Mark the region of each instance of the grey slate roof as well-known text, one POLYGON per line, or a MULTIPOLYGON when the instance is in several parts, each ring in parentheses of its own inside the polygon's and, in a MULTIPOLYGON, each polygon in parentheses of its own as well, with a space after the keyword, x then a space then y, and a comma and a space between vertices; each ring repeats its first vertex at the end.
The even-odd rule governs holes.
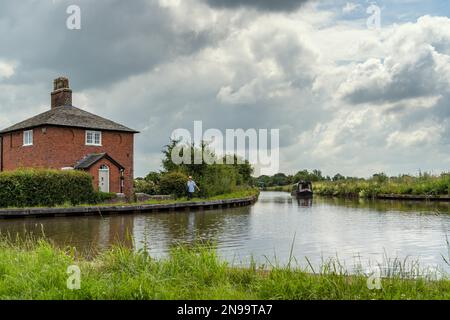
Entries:
POLYGON ((129 132, 132 133, 139 133, 134 130, 117 123, 72 106, 60 106, 40 114, 0 131, 0 134, 21 130, 29 129, 35 127, 46 125, 73 127, 104 130, 129 132))
POLYGON ((113 159, 106 153, 93 153, 87 155, 76 164, 75 163, 74 169, 88 169, 93 165, 100 160, 104 158, 106 158, 116 165, 120 168, 124 167, 118 163, 113 159))
POLYGON ((74 167, 74 169, 87 169, 93 165, 95 163, 101 159, 107 154, 105 153, 94 153, 86 156, 77 163, 74 167))

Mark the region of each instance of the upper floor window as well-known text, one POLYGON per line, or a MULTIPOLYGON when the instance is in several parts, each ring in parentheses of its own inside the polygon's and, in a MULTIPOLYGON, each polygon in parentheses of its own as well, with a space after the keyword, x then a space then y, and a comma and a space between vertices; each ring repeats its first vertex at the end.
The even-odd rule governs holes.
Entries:
POLYGON ((86 145, 101 146, 102 144, 102 135, 100 131, 86 131, 86 145))
POLYGON ((23 146, 29 146, 33 145, 33 130, 28 130, 23 132, 23 146))

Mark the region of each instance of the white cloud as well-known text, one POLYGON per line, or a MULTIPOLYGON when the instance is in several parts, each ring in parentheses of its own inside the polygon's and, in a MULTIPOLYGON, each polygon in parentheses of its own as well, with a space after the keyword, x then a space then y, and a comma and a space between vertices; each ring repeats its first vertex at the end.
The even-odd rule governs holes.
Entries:
POLYGON ((357 64, 348 75, 346 81, 342 83, 339 89, 339 94, 354 103, 361 103, 371 101, 395 101, 417 97, 431 96, 444 93, 449 90, 450 78, 450 57, 448 53, 450 42, 450 19, 423 17, 414 24, 408 24, 394 28, 384 34, 380 44, 384 52, 382 57, 369 59, 357 64), (446 32, 441 31, 444 26, 446 32))
POLYGON ((6 79, 11 77, 15 74, 15 70, 16 66, 15 63, 9 63, 5 61, 0 60, 0 80, 2 79, 6 79))
POLYGON ((405 132, 396 131, 390 134, 387 139, 387 146, 391 148, 396 148, 407 147, 405 148, 415 147, 428 146, 433 143, 440 141, 441 135, 443 131, 441 127, 435 126, 431 126, 429 127, 425 127, 413 130, 414 131, 403 131, 405 132))
MULTIPOLYGON (((154 151, 158 143, 161 147, 173 128, 191 128, 193 120, 202 119, 207 127, 228 128, 281 128, 282 150, 281 171, 293 172, 301 167, 320 168, 330 175, 338 171, 347 175, 367 175, 375 171, 401 172, 416 169, 419 162, 436 169, 446 165, 427 158, 424 149, 441 153, 440 141, 446 129, 432 118, 435 107, 449 87, 449 61, 444 49, 446 40, 445 33, 433 31, 440 36, 430 37, 431 27, 446 21, 439 18, 423 18, 416 23, 392 27, 374 38, 369 31, 343 24, 334 28, 312 28, 310 23, 299 22, 297 13, 295 18, 287 15, 262 15, 245 22, 246 27, 242 29, 234 25, 217 25, 228 36, 191 56, 171 61, 142 76, 129 79, 114 88, 114 94, 98 99, 110 101, 109 109, 119 116, 121 105, 127 103, 132 114, 139 113, 141 126, 147 128, 138 139, 139 150, 153 150, 139 156, 142 160, 160 156, 154 151), (347 51, 333 50, 328 40, 338 33, 336 29, 341 31, 339 41, 343 44, 350 43, 355 45, 347 47, 347 51), (415 161, 407 166, 401 158, 406 147, 415 161), (146 109, 140 108, 144 103, 152 107, 146 109), (341 58, 350 59, 345 63, 341 64, 341 58), (411 28, 418 32, 409 34, 411 28), (147 90, 141 91, 143 83, 147 90)), ((321 18, 319 22, 325 26, 330 22, 321 18)), ((234 13, 240 27, 242 19, 234 13)), ((232 21, 223 15, 221 21, 232 21)))
POLYGON ((359 8, 360 6, 359 4, 351 2, 347 2, 345 6, 342 8, 342 12, 347 14, 353 12, 359 8))
MULTIPOLYGON (((104 84, 91 86, 80 80, 72 82, 77 105, 141 131, 136 138, 136 174, 141 175, 158 168, 160 152, 173 130, 180 127, 191 129, 194 120, 203 120, 205 128, 280 128, 281 148, 281 171, 292 172, 302 168, 320 168, 327 174, 368 175, 376 171, 385 170, 393 174, 425 167, 438 170, 450 164, 450 152, 446 141, 450 139, 450 112, 447 107, 450 100, 450 18, 422 16, 417 22, 383 27, 379 32, 368 30, 363 21, 336 21, 341 9, 324 11, 313 1, 296 11, 274 13, 243 9, 215 10, 203 1, 147 0, 151 5, 154 23, 144 14, 136 24, 128 17, 128 24, 112 31, 101 29, 102 33, 84 38, 71 38, 74 46, 82 45, 99 49, 101 56, 80 50, 77 57, 62 55, 62 60, 40 47, 31 55, 19 55, 29 70, 22 71, 9 62, 0 63, 0 78, 9 84, 0 84, 1 125, 5 126, 47 109, 51 80, 69 64, 91 84, 105 78, 104 84), (137 35, 134 40, 112 52, 99 47, 98 39, 109 39, 109 44, 131 35, 137 35), (99 75, 105 65, 114 70, 99 75), (17 85, 19 76, 26 84, 17 85), (54 69, 44 70, 50 62, 54 69), (149 64, 147 56, 155 53, 149 64), (130 50, 129 54, 121 54, 123 49, 130 50), (410 156, 406 165, 406 153, 410 156)), ((15 48, 29 40, 29 29, 23 28, 28 36, 15 35, 15 48)), ((67 42, 55 37, 51 38, 57 48, 67 42)), ((9 29, 0 32, 0 42, 9 33, 9 29)), ((349 1, 347 10, 356 10, 349 1)), ((11 61, 15 57, 7 56, 4 61, 11 61)), ((142 0, 138 8, 145 8, 142 0)))

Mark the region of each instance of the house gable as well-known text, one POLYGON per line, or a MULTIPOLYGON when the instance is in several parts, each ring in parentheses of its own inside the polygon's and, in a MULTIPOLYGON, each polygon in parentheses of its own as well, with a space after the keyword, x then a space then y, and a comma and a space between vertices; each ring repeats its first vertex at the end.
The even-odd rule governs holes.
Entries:
POLYGON ((77 162, 77 163, 74 167, 74 169, 84 169, 84 170, 88 169, 98 162, 99 161, 103 159, 106 159, 117 167, 121 170, 125 169, 121 164, 116 161, 106 153, 91 153, 93 154, 86 155, 84 158, 77 162))
MULTIPOLYGON (((94 188, 98 177, 97 166, 108 163, 111 167, 112 191, 121 190, 130 197, 133 191, 134 134, 138 132, 117 123, 66 104, 71 101, 71 89, 64 87, 68 85, 68 81, 59 82, 58 78, 55 82, 55 90, 52 94, 52 109, 0 131, 0 171, 7 171, 22 168, 44 168, 59 169, 76 167, 90 172, 94 179, 94 188), (101 131, 101 143, 86 144, 86 130, 101 131), (28 130, 32 130, 32 144, 24 145, 24 133, 28 130)), ((30 133, 26 141, 31 142, 30 133)))

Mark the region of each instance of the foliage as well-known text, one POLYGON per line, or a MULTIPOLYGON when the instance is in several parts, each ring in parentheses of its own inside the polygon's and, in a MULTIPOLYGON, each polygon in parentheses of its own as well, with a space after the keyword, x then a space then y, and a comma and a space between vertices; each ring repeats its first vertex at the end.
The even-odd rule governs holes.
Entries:
POLYGON ((259 177, 254 180, 254 184, 258 186, 263 188, 280 187, 290 185, 296 183, 300 181, 310 181, 314 182, 319 181, 331 180, 330 176, 325 178, 320 170, 316 169, 310 172, 307 170, 302 170, 298 172, 294 175, 287 175, 283 173, 278 173, 272 176, 263 175, 259 177))
POLYGON ((138 178, 134 180, 134 189, 136 193, 143 193, 151 195, 154 195, 159 194, 160 189, 159 186, 152 181, 148 181, 147 179, 138 178))
POLYGON ((161 173, 159 172, 150 171, 144 179, 145 180, 148 182, 152 182, 156 185, 158 185, 160 181, 161 175, 161 173))
POLYGON ((420 276, 415 279, 407 279, 401 273, 381 278, 382 290, 370 290, 367 284, 369 279, 363 274, 349 275, 332 261, 326 261, 320 269, 313 274, 299 267, 274 265, 270 270, 266 270, 252 263, 249 268, 236 267, 222 260, 214 248, 208 245, 199 245, 189 248, 180 246, 173 248, 169 256, 162 259, 155 259, 144 250, 136 252, 123 246, 115 246, 103 252, 91 261, 78 256, 72 247, 59 249, 45 241, 28 241, 18 244, 2 240, 0 244, 0 299, 88 300, 113 300, 117 299, 132 300, 169 299, 194 300, 199 299, 238 300, 266 300, 283 299, 312 300, 341 299, 345 300, 400 299, 450 299, 450 281, 444 279, 433 281, 424 276, 420 276), (81 271, 81 286, 79 290, 71 290, 67 288, 67 268, 71 265, 78 265, 81 271))
POLYGON ((334 196, 371 197, 375 197, 382 194, 405 195, 427 195, 431 196, 442 195, 450 195, 450 175, 446 173, 436 176, 428 174, 421 174, 417 176, 402 175, 397 177, 388 177, 382 173, 373 175, 371 179, 348 179, 329 182, 320 182, 314 184, 314 190, 317 194, 334 196))
POLYGON ((300 171, 295 175, 294 176, 294 183, 296 183, 300 181, 312 181, 312 182, 325 180, 326 179, 322 176, 322 172, 319 170, 316 169, 311 172, 310 172, 307 170, 300 171))
POLYGON ((250 186, 253 181, 252 177, 253 169, 249 162, 241 159, 234 155, 228 155, 223 157, 219 157, 210 149, 206 143, 202 142, 200 146, 181 144, 179 140, 171 140, 169 144, 164 147, 162 163, 163 170, 161 173, 151 172, 143 179, 135 179, 135 185, 136 191, 151 194, 158 192, 164 194, 173 194, 179 197, 186 194, 186 185, 188 176, 192 176, 200 189, 197 196, 208 197, 228 193, 250 186), (184 160, 181 163, 177 163, 171 155, 175 155, 184 160))
POLYGON ((13 207, 54 206, 69 203, 73 205, 84 203, 95 203, 98 197, 93 188, 92 181, 92 177, 86 172, 70 170, 70 171, 35 169, 22 169, 14 171, 8 171, 0 173, 0 207, 13 207))
POLYGON ((226 165, 214 164, 208 166, 204 173, 199 178, 197 182, 199 186, 203 186, 200 189, 200 196, 205 197, 209 197, 221 194, 230 193, 235 190, 236 190, 239 173, 232 165, 226 165))
POLYGON ((95 203, 100 204, 107 202, 116 198, 118 194, 114 193, 108 192, 109 193, 103 192, 95 192, 95 203))
POLYGON ((186 184, 188 180, 188 176, 182 172, 176 171, 172 171, 174 172, 169 172, 162 175, 160 179, 160 191, 164 194, 174 195, 176 197, 180 197, 186 194, 187 190, 186 184))
POLYGON ((151 195, 156 195, 160 194, 160 185, 161 173, 152 171, 153 172, 149 172, 145 178, 136 178, 134 182, 134 186, 135 192, 139 193, 143 193, 151 195))

